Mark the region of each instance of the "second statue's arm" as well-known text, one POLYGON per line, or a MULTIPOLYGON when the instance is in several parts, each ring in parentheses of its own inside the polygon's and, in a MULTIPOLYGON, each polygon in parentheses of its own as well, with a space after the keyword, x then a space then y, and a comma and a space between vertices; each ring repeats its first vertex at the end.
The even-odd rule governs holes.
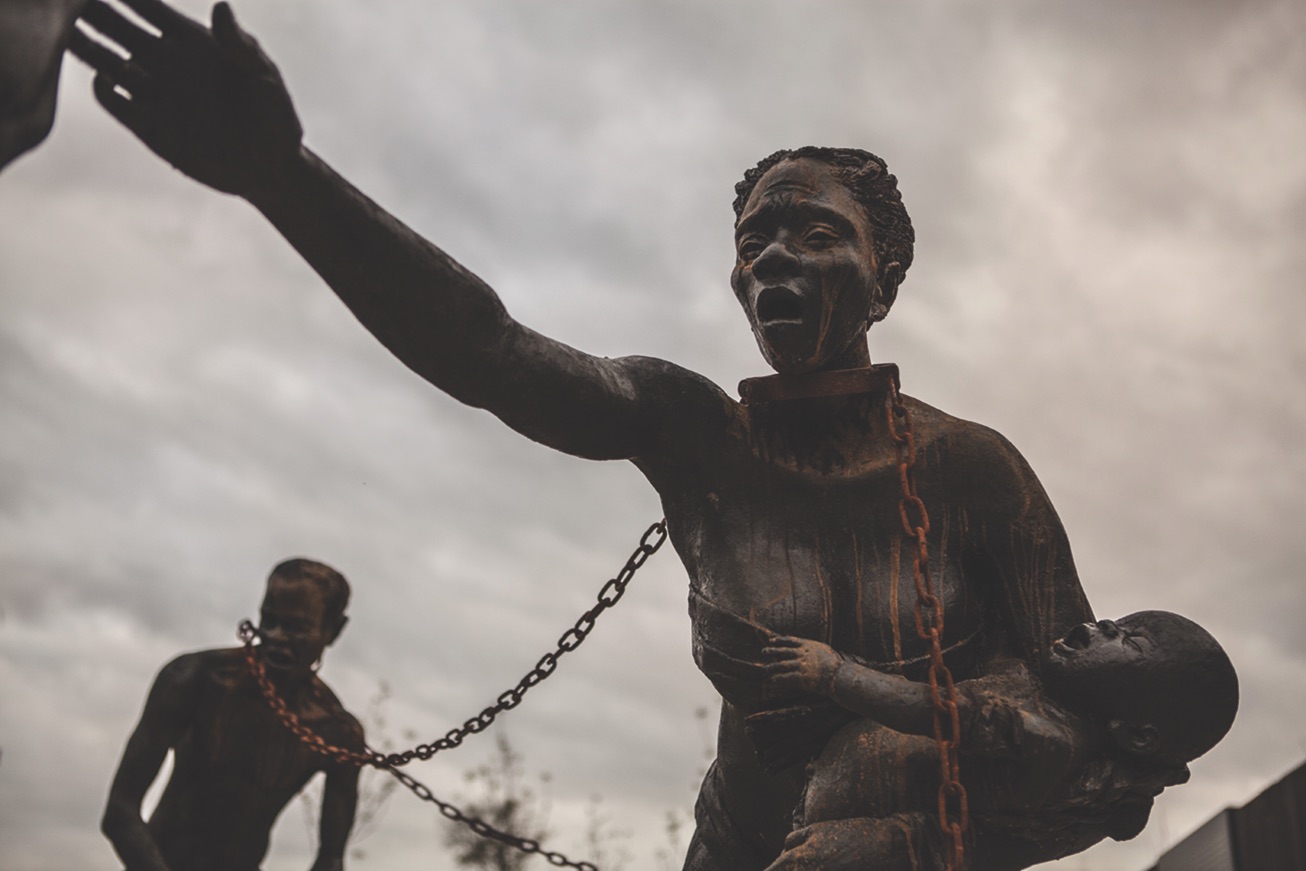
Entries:
POLYGON ((301 126, 277 69, 251 36, 239 28, 225 2, 214 7, 211 30, 185 17, 158 0, 123 0, 162 34, 155 37, 97 0, 88 6, 83 22, 130 54, 127 60, 81 33, 73 40, 72 50, 96 70, 95 94, 103 106, 160 156, 186 174, 218 190, 242 196, 262 212, 362 322, 389 349, 418 374, 462 402, 489 410, 526 436, 572 454, 598 459, 643 457, 662 449, 664 436, 683 437, 684 427, 669 426, 662 397, 683 404, 686 382, 707 383, 669 364, 644 358, 605 359, 586 354, 517 324, 488 285, 359 192, 301 143, 301 126))

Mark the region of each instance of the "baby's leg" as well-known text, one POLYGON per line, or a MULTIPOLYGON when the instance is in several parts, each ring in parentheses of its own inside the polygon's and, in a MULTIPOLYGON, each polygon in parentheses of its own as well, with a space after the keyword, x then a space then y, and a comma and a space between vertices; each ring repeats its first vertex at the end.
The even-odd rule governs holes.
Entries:
POLYGON ((940 829, 931 816, 921 811, 880 818, 855 818, 815 823, 796 830, 786 839, 784 852, 765 871, 942 871, 945 866, 940 829))
POLYGON ((844 728, 829 741, 820 757, 808 768, 804 797, 794 828, 821 822, 854 818, 889 818, 896 814, 934 811, 937 806, 939 760, 937 744, 931 739, 898 733, 867 720, 859 720, 844 728))

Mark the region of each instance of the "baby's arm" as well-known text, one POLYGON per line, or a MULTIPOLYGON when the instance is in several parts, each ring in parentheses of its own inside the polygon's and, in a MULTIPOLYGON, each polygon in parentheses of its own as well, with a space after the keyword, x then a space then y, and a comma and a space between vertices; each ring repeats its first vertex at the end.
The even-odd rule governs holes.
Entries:
MULTIPOLYGON (((825 696, 844 708, 900 732, 928 736, 933 736, 933 706, 929 686, 877 671, 847 659, 822 642, 787 636, 776 636, 764 650, 767 688, 779 694, 788 691, 807 692, 825 696)), ((959 707, 966 702, 959 693, 959 707)))
MULTIPOLYGON (((904 734, 934 737, 934 707, 930 685, 881 672, 845 657, 819 641, 777 635, 764 650, 767 689, 779 694, 798 691, 821 695, 852 712, 904 734)), ((956 683, 956 699, 962 730, 962 751, 976 755, 1003 756, 1016 754, 1060 757, 1068 753, 1075 737, 1064 724, 1051 720, 1029 703, 1039 690, 1023 663, 1011 659, 1009 668, 994 670, 984 676, 956 683)))

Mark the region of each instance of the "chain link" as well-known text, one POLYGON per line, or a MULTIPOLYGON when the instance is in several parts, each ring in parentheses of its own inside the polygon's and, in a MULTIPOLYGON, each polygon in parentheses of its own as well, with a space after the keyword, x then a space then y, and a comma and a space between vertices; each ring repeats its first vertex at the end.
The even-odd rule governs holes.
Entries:
POLYGON ((259 633, 250 620, 243 621, 238 630, 248 669, 268 702, 285 726, 309 748, 337 763, 391 769, 417 759, 427 760, 439 752, 459 746, 468 735, 479 733, 489 727, 500 713, 516 707, 530 688, 541 682, 553 673, 561 656, 579 647, 593 628, 599 615, 619 601, 636 572, 667 539, 666 520, 660 520, 649 527, 642 536, 638 545, 618 574, 603 585, 594 604, 560 637, 554 650, 543 655, 534 667, 514 687, 499 694, 495 704, 486 708, 440 738, 397 753, 381 753, 370 748, 360 751, 331 744, 300 722, 277 692, 255 651, 254 641, 259 633))
POLYGON ((928 679, 933 707, 933 730, 940 754, 941 783, 938 794, 939 824, 951 841, 951 852, 947 858, 947 871, 962 871, 965 867, 964 835, 969 823, 967 794, 960 780, 958 757, 961 729, 953 677, 943 658, 944 616, 942 602, 935 593, 929 567, 927 536, 930 530, 928 511, 917 493, 913 471, 917 458, 917 447, 909 413, 899 394, 896 381, 890 381, 887 417, 889 432, 896 446, 902 495, 899 510, 905 542, 913 552, 913 576, 917 594, 914 610, 915 625, 918 636, 929 643, 928 679))
POLYGON ((455 806, 436 797, 428 787, 403 771, 389 766, 382 767, 421 800, 435 805, 443 817, 453 822, 466 826, 479 836, 503 843, 522 852, 541 856, 554 866, 574 868, 580 871, 600 871, 592 862, 572 860, 560 853, 544 849, 537 840, 517 836, 497 829, 479 818, 467 815, 455 806))
POLYGON ((651 525, 641 537, 639 544, 617 576, 607 581, 598 594, 596 604, 583 614, 560 638, 554 651, 545 654, 516 686, 499 694, 495 705, 488 707, 440 739, 399 753, 384 754, 367 747, 360 751, 333 745, 303 724, 280 696, 255 652, 254 641, 259 632, 249 620, 241 622, 237 635, 243 643, 246 665, 268 703, 284 725, 311 750, 340 764, 367 765, 386 770, 421 800, 434 804, 446 819, 466 826, 479 836, 497 841, 528 854, 540 855, 555 867, 567 867, 585 871, 600 871, 592 862, 572 860, 560 853, 544 849, 537 840, 521 837, 499 830, 477 817, 466 815, 457 807, 436 797, 429 788, 397 767, 417 759, 428 759, 439 751, 459 746, 467 735, 480 732, 493 723, 498 714, 516 707, 529 689, 552 674, 560 657, 579 646, 593 629, 599 615, 619 602, 636 571, 665 543, 667 535, 666 523, 664 519, 651 525))

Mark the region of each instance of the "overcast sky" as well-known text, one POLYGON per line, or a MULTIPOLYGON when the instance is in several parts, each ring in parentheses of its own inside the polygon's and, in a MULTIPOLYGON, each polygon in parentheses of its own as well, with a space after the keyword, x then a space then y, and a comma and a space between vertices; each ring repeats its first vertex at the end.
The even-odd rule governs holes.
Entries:
MULTIPOLYGON (((1068 529, 1083 583, 1100 616, 1160 607, 1196 618, 1225 644, 1241 673, 1243 709, 1227 740, 1195 765, 1192 783, 1163 795, 1144 834, 1058 864, 1065 871, 1137 870, 1221 807, 1244 802, 1306 757, 1306 534, 1306 352, 1300 339, 1306 314, 1306 7, 1299 2, 683 2, 238 0, 235 11, 282 67, 314 149, 373 197, 486 279, 525 324, 594 353, 662 355, 725 386, 766 371, 729 290, 733 185, 747 166, 781 146, 858 145, 884 156, 898 177, 917 230, 916 260, 890 319, 872 331, 872 359, 899 362, 908 393, 1008 435, 1036 469, 1068 529)), ((385 735, 437 736, 510 687, 589 603, 660 508, 634 467, 558 456, 436 392, 390 357, 247 204, 201 189, 152 156, 92 102, 86 69, 69 65, 51 140, 0 175, 0 749, 0 866, 18 871, 116 867, 97 824, 110 777, 156 670, 178 652, 233 643, 236 622, 255 613, 267 570, 285 556, 306 555, 335 565, 353 581, 352 620, 322 674, 361 712, 382 679, 393 687, 385 735)), ((553 847, 586 857, 584 808, 593 795, 627 837, 631 871, 657 869, 667 811, 688 812, 704 754, 699 709, 718 703, 690 660, 685 575, 669 547, 643 570, 625 600, 503 726, 533 774, 551 773, 553 847)), ((357 867, 451 869, 433 813, 396 794, 357 867)), ((460 773, 484 760, 494 741, 485 735, 413 772, 446 798, 468 795, 460 773)), ((268 871, 306 868, 309 844, 294 807, 278 825, 268 871)))

